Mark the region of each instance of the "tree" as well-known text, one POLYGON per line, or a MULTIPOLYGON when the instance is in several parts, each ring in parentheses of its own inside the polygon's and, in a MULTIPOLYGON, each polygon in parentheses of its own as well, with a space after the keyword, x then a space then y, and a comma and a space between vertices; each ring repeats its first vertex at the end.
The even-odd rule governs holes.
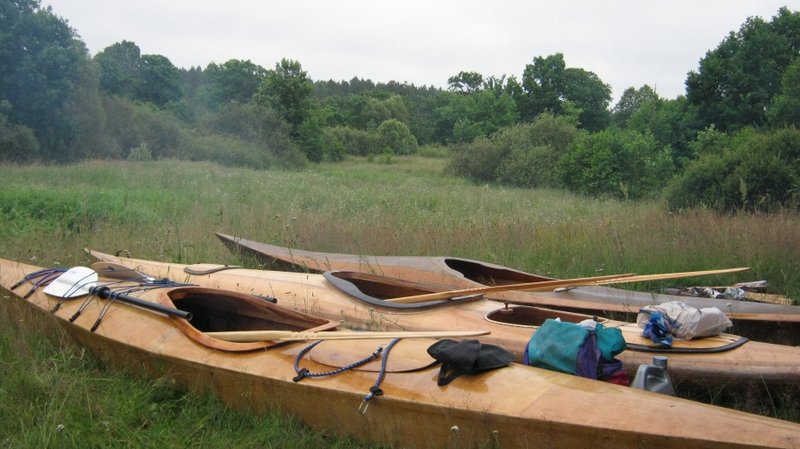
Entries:
POLYGON ((650 85, 645 85, 637 89, 630 87, 625 90, 617 103, 612 110, 614 122, 618 125, 623 127, 627 125, 628 120, 643 104, 659 101, 661 98, 650 85))
POLYGON ((564 87, 564 71, 566 67, 563 54, 559 53, 545 57, 535 57, 532 64, 527 64, 524 70, 521 83, 522 95, 517 101, 521 119, 526 121, 530 121, 541 113, 547 111, 557 115, 561 110, 560 106, 564 87))
POLYGON ((105 92, 138 101, 149 102, 159 107, 163 107, 182 98, 181 79, 181 73, 171 62, 168 58, 161 55, 141 55, 140 49, 135 43, 128 41, 122 41, 107 47, 95 56, 94 60, 101 66, 100 85, 105 92))
POLYGON ((774 97, 772 106, 767 112, 767 116, 770 124, 775 127, 789 126, 800 127, 800 57, 796 57, 794 61, 783 74, 781 83, 782 87, 780 93, 774 97))
POLYGON ((257 92, 257 103, 273 108, 292 128, 292 134, 296 136, 299 127, 309 117, 312 107, 310 96, 314 86, 299 62, 285 58, 275 65, 275 69, 268 71, 257 92))
POLYGON ((461 71, 456 75, 449 78, 448 81, 449 90, 459 92, 469 93, 479 90, 484 84, 483 76, 479 73, 475 72, 469 72, 461 71))
POLYGON ((72 159, 76 150, 76 137, 78 133, 74 117, 66 112, 79 110, 86 114, 97 114, 97 104, 79 94, 86 92, 82 87, 77 94, 75 89, 77 85, 96 89, 96 73, 88 67, 90 63, 86 47, 64 20, 54 15, 50 7, 42 9, 38 0, 0 1, 0 81, 0 101, 6 105, 4 109, 9 126, 18 125, 32 130, 39 145, 39 154, 41 158, 60 161, 72 159), (67 108, 69 102, 73 107, 67 108))
POLYGON ((686 80, 687 98, 691 104, 697 107, 702 129, 712 124, 722 131, 734 131, 749 125, 760 126, 766 122, 766 111, 770 109, 773 98, 781 89, 781 76, 800 50, 800 12, 790 12, 785 6, 769 23, 760 18, 749 18, 736 33, 732 32, 713 51, 709 51, 701 61, 698 70, 689 73, 686 80))
POLYGON ((503 127, 513 125, 517 120, 516 104, 509 94, 502 93, 498 94, 493 90, 482 90, 467 94, 444 92, 439 96, 440 104, 436 109, 436 124, 439 134, 444 142, 469 142, 478 137, 490 135, 503 127))
POLYGON ((140 82, 139 77, 141 69, 141 50, 134 42, 123 40, 107 47, 95 55, 94 60, 101 66, 100 87, 107 93, 132 99, 136 98, 140 82))
POLYGON ((563 102, 570 102, 580 111, 578 117, 582 128, 591 131, 598 131, 607 127, 610 121, 610 114, 608 109, 611 99, 611 87, 606 84, 594 73, 580 68, 566 68, 563 73, 564 81, 561 110, 564 111, 563 102))
POLYGON ((530 121, 543 112, 549 112, 556 115, 565 114, 565 101, 578 110, 580 123, 583 128, 594 131, 605 128, 610 120, 608 106, 611 100, 611 89, 595 73, 578 68, 567 68, 562 54, 558 53, 547 57, 535 57, 533 63, 527 65, 523 73, 521 89, 515 97, 521 120, 530 121))
POLYGON ((267 70, 249 60, 244 61, 232 59, 220 65, 212 63, 206 67, 205 73, 209 80, 211 97, 217 103, 223 103, 233 101, 244 103, 250 101, 261 83, 267 77, 267 70))
POLYGON ((644 134, 650 133, 662 148, 669 148, 674 163, 679 170, 689 161, 696 158, 697 154, 692 151, 688 144, 695 138, 699 128, 694 110, 684 97, 679 97, 674 100, 667 100, 659 98, 641 103, 638 109, 632 113, 628 119, 626 128, 644 134))
POLYGON ((171 102, 177 101, 182 97, 181 86, 180 72, 166 57, 159 55, 143 55, 140 60, 140 68, 139 81, 137 93, 137 99, 155 104, 157 106, 162 107, 171 102))
POLYGON ((299 62, 285 58, 275 65, 275 69, 267 72, 254 97, 255 102, 263 107, 270 108, 277 112, 280 117, 289 124, 291 137, 301 149, 309 160, 317 162, 321 160, 323 156, 322 145, 323 141, 322 126, 324 122, 320 109, 312 100, 311 96, 314 86, 299 62))

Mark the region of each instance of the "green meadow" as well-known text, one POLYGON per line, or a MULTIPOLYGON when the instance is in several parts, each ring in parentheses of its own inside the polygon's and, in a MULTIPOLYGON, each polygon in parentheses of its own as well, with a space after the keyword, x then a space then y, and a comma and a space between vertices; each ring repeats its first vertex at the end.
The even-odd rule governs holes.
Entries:
MULTIPOLYGON (((323 164, 301 171, 260 171, 169 160, 146 162, 93 161, 67 166, 1 166, 0 176, 0 257, 48 267, 83 265, 91 262, 82 249, 87 247, 144 258, 180 262, 241 263, 212 235, 215 230, 284 246, 344 253, 411 255, 447 255, 476 259, 556 277, 575 277, 632 272, 642 274, 748 266, 749 272, 701 280, 712 285, 767 279, 773 291, 800 299, 800 215, 794 212, 721 216, 704 209, 670 214, 659 202, 627 202, 579 197, 562 191, 519 189, 471 183, 444 173, 445 158, 395 157, 390 160, 349 159, 338 164, 323 164)), ((0 318, 0 448, 89 447, 185 447, 192 445, 255 448, 361 447, 355 442, 333 439, 278 415, 263 417, 224 409, 213 397, 192 396, 165 382, 137 378, 108 370, 78 349, 40 337, 10 316, 0 318)), ((780 407, 780 398, 770 397, 765 402, 737 401, 725 405, 798 421, 797 411, 780 407)), ((646 284, 632 287, 656 290, 668 284, 646 284)), ((699 399, 715 403, 716 394, 699 399)))

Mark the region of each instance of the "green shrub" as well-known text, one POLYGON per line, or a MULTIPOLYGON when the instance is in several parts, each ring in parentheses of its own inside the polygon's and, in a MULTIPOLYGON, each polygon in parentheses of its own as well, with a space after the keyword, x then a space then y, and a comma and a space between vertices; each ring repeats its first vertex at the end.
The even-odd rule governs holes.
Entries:
POLYGON ((556 153, 550 145, 538 145, 530 147, 516 147, 512 148, 496 169, 496 177, 499 182, 524 187, 555 186, 559 183, 554 169, 559 159, 560 154, 556 153))
POLYGON ((453 173, 482 182, 491 181, 525 187, 558 187, 559 181, 555 174, 557 164, 569 145, 578 134, 576 126, 565 118, 545 113, 538 116, 534 122, 515 125, 503 128, 488 138, 479 138, 472 142, 454 146, 449 168, 453 173))
MULTIPOLYGON (((171 113, 158 109, 152 105, 138 104, 127 99, 116 97, 106 97, 103 102, 106 113, 106 131, 114 143, 113 148, 118 149, 131 149, 139 147, 143 143, 147 144, 154 158, 167 158, 176 156, 176 151, 182 144, 183 131, 188 128, 180 120, 171 113)), ((116 157, 113 149, 109 149, 104 155, 111 157, 116 157)), ((128 154, 122 154, 124 158, 128 154)))
POLYGON ((489 138, 479 138, 470 143, 457 144, 452 147, 451 154, 451 158, 447 168, 450 173, 476 181, 481 182, 491 182, 495 181, 497 168, 502 160, 504 155, 502 147, 489 138))
POLYGON ((277 157, 267 149, 262 146, 248 142, 232 136, 212 135, 205 135, 195 132, 186 135, 184 144, 181 148, 178 158, 196 161, 212 161, 225 166, 236 166, 257 169, 269 168, 277 163, 277 157))
POLYGON ((32 129, 21 125, 9 124, 5 115, 0 114, 0 161, 7 162, 29 162, 37 160, 39 156, 39 143, 32 129))
POLYGON ((379 151, 379 145, 377 136, 373 133, 345 126, 331 127, 324 129, 325 142, 331 145, 335 142, 339 142, 345 150, 347 154, 358 156, 366 156, 372 154, 377 154, 379 151))
POLYGON ((396 155, 406 155, 413 154, 417 151, 418 143, 416 139, 407 126, 402 122, 396 119, 390 119, 381 123, 376 130, 380 146, 390 148, 396 155))
POLYGON ((153 160, 153 156, 151 151, 149 147, 146 143, 142 143, 137 147, 130 150, 128 154, 127 159, 131 161, 149 161, 153 160))
POLYGON ((625 199, 633 199, 657 195, 673 174, 672 160, 668 149, 660 148, 652 135, 629 130, 609 129, 596 133, 582 135, 571 144, 567 152, 558 163, 558 176, 564 186, 578 193, 595 196, 606 196, 625 199))
POLYGON ((234 102, 230 102, 221 105, 217 111, 206 114, 200 121, 199 125, 201 129, 211 133, 230 135, 235 136, 245 141, 256 142, 260 140, 264 117, 262 109, 250 104, 245 104, 234 102))
POLYGON ((720 153, 707 153, 689 165, 684 173, 672 181, 665 191, 664 196, 670 210, 678 210, 701 206, 725 213, 741 210, 754 211, 768 211, 784 207, 797 208, 800 203, 800 131, 790 128, 772 132, 758 133, 750 129, 743 130, 729 140, 728 146, 720 153))

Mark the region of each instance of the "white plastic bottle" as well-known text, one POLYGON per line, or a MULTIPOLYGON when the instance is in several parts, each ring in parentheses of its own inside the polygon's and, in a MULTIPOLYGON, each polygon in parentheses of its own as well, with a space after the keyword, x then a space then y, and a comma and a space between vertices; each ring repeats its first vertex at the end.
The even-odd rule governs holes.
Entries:
POLYGON ((654 356, 652 364, 639 366, 631 386, 632 387, 654 392, 675 396, 675 393, 671 378, 667 370, 668 360, 666 356, 654 356))

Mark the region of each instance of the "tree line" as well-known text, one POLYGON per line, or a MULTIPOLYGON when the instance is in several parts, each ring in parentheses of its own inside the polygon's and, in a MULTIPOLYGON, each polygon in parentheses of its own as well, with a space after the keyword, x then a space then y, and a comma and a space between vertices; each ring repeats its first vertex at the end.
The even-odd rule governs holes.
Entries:
POLYGON ((136 43, 122 40, 93 55, 67 22, 37 0, 0 0, 0 67, 0 161, 15 163, 67 163, 93 158, 212 160, 224 164, 257 168, 296 167, 322 161, 338 161, 350 155, 373 157, 411 154, 430 148, 446 148, 451 172, 477 181, 528 187, 565 188, 582 194, 625 198, 663 198, 672 209, 711 207, 722 211, 797 208, 800 201, 800 14, 782 7, 770 21, 752 16, 700 60, 697 69, 687 73, 685 94, 673 99, 662 98, 651 86, 629 87, 612 107, 611 87, 589 70, 567 66, 563 53, 534 57, 518 77, 463 71, 449 78, 447 90, 399 82, 377 83, 355 77, 348 81, 313 81, 297 60, 281 59, 271 69, 238 59, 186 69, 175 67, 166 56, 142 54, 136 43))

